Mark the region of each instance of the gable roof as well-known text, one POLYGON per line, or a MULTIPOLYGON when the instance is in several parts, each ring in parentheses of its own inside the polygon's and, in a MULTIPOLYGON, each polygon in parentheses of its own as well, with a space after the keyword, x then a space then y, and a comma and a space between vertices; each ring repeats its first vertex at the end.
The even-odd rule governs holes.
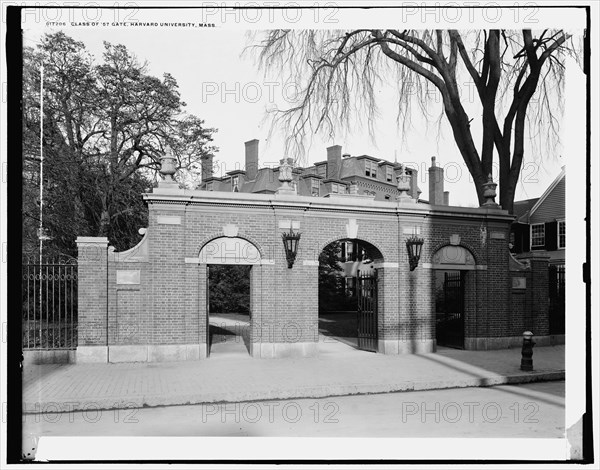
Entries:
POLYGON ((516 217, 516 222, 527 223, 527 216, 532 207, 537 203, 540 198, 533 198, 519 201, 515 201, 513 205, 513 213, 516 217))
POLYGON ((530 210, 529 217, 531 217, 535 212, 543 203, 546 199, 553 191, 560 182, 564 179, 565 175, 565 166, 563 166, 559 174, 546 190, 536 203, 530 210))
MULTIPOLYGON (((560 172, 555 179, 544 192, 541 197, 517 201, 514 201, 513 209, 513 213, 516 217, 515 222, 529 224, 532 216, 544 203, 557 187, 565 178, 565 166, 563 166, 560 172)), ((563 189, 562 185, 559 189, 563 189)), ((563 209, 564 211, 564 204, 563 209)))

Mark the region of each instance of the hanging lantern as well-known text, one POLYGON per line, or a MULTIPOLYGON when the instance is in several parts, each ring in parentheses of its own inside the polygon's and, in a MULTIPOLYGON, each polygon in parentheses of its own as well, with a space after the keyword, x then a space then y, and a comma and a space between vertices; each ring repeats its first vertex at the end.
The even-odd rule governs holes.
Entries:
POLYGON ((287 232, 282 233, 282 239, 284 246, 288 268, 292 268, 296 258, 298 247, 299 241, 301 237, 301 233, 297 232, 294 232, 292 226, 290 226, 290 233, 285 233, 287 232))
POLYGON ((415 235, 407 239, 406 243, 409 260, 410 271, 413 271, 418 265, 419 260, 421 255, 422 247, 424 240, 423 238, 420 238, 415 235))

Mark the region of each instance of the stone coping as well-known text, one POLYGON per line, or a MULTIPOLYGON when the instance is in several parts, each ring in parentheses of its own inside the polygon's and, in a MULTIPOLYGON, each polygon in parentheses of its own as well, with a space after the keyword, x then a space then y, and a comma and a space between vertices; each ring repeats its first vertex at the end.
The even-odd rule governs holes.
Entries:
POLYGON ((142 198, 149 202, 184 205, 187 207, 195 205, 236 205, 263 206, 267 208, 296 208, 306 210, 351 210, 365 212, 373 212, 387 214, 410 214, 422 216, 429 216, 433 215, 451 217, 484 218, 508 221, 514 220, 514 216, 507 211, 496 207, 475 207, 443 206, 420 203, 407 203, 396 201, 380 201, 352 198, 316 198, 312 196, 302 196, 295 194, 270 194, 238 193, 219 191, 207 191, 164 188, 155 188, 152 193, 145 193, 142 198))

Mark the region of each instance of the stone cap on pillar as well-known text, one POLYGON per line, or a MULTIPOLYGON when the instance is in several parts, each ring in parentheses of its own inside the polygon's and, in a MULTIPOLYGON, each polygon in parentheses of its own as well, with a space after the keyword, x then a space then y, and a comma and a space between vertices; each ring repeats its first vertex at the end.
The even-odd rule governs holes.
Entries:
POLYGON ((78 250, 78 258, 81 262, 85 259, 86 263, 92 264, 106 259, 107 253, 107 249, 109 241, 107 237, 77 237, 76 241, 78 250))
POLYGON ((520 260, 523 259, 531 259, 542 260, 546 260, 550 259, 550 255, 545 252, 537 252, 533 251, 535 252, 527 252, 516 255, 516 258, 520 260))
POLYGON ((107 246, 109 242, 107 237, 95 237, 79 236, 81 237, 77 237, 76 242, 78 246, 83 245, 102 245, 107 246))

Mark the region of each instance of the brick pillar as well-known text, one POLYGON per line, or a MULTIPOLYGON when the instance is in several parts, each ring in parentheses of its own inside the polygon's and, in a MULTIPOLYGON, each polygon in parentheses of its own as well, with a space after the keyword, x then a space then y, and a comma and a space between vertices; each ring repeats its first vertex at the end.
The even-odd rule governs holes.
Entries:
POLYGON ((107 329, 107 316, 108 310, 107 281, 108 243, 107 237, 78 237, 76 241, 78 248, 78 345, 76 353, 76 362, 80 363, 97 362, 108 362, 107 329))
POLYGON ((519 256, 519 261, 525 261, 529 263, 531 271, 531 283, 527 286, 528 294, 531 300, 530 304, 531 308, 524 312, 524 329, 532 331, 536 337, 549 335, 549 291, 548 264, 549 256, 544 253, 540 253, 532 252, 519 256))
POLYGON ((206 358, 209 354, 209 344, 207 343, 208 329, 208 293, 207 289, 208 283, 208 268, 207 264, 202 263, 198 265, 198 340, 197 340, 200 346, 199 353, 199 358, 206 358))

